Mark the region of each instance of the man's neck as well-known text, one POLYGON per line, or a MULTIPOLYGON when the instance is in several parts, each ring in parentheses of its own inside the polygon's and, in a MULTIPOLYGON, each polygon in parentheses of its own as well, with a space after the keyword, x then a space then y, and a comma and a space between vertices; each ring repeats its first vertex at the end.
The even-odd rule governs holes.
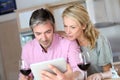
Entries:
POLYGON ((47 49, 45 48, 40 44, 40 45, 44 51, 46 53, 47 53, 47 49))

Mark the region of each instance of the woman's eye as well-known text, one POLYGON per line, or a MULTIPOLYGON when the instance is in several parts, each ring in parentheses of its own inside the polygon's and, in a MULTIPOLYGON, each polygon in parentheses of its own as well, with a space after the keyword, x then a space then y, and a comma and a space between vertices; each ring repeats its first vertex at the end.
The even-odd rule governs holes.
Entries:
POLYGON ((66 27, 68 26, 63 26, 66 27))
POLYGON ((76 28, 72 26, 71 28, 73 29, 76 28))

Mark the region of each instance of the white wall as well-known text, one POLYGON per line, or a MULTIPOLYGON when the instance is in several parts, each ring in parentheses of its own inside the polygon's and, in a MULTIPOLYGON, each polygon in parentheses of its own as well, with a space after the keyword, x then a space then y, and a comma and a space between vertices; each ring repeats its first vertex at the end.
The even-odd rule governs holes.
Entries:
POLYGON ((86 3, 87 8, 90 15, 90 17, 93 23, 106 22, 120 22, 120 18, 118 17, 120 17, 119 12, 120 14, 120 0, 87 0, 86 3))
POLYGON ((94 4, 94 0, 87 0, 86 3, 86 7, 89 14, 90 18, 93 23, 96 23, 95 16, 94 4))
MULTIPOLYGON (((60 2, 62 0, 16 0, 18 9, 22 9, 32 7, 41 5, 45 4, 49 4, 55 2, 60 2)), ((67 0, 65 0, 65 1, 66 1, 67 0)))
POLYGON ((107 9, 106 10, 108 15, 107 15, 110 21, 116 22, 120 22, 120 14, 119 16, 120 12, 120 0, 105 0, 106 4, 105 2, 106 6, 107 9))

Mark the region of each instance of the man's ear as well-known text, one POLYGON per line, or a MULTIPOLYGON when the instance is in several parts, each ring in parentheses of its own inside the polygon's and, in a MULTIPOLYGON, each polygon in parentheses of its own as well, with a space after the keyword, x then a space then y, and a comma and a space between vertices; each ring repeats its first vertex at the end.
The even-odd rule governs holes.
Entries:
POLYGON ((31 26, 30 28, 33 33, 33 28, 31 26))

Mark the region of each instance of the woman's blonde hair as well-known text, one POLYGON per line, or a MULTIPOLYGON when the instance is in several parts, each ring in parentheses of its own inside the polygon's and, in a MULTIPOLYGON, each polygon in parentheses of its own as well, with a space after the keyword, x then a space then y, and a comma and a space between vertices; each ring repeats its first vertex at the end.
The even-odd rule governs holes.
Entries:
POLYGON ((77 20, 81 25, 85 25, 86 27, 83 32, 86 38, 89 40, 91 49, 93 49, 95 47, 96 39, 98 38, 99 32, 94 26, 90 20, 89 15, 86 9, 79 3, 75 3, 66 8, 63 12, 62 17, 69 16, 67 17, 71 17, 77 20))

